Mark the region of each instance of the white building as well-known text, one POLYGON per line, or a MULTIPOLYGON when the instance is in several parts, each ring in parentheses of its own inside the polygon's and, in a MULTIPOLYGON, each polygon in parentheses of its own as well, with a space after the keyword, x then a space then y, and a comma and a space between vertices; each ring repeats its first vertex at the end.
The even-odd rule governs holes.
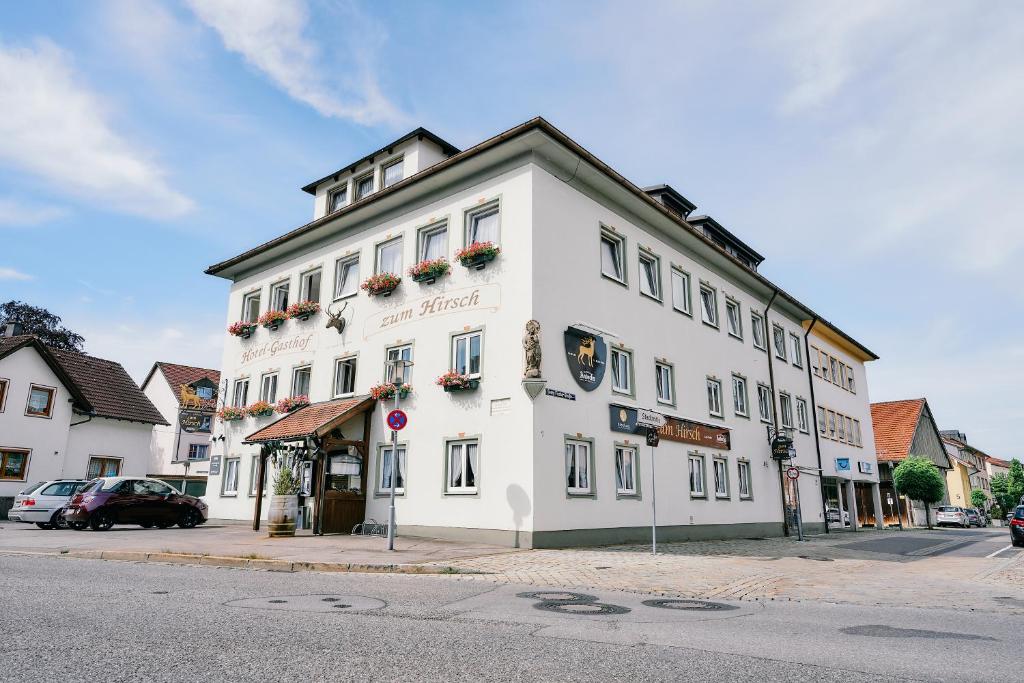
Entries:
POLYGON ((143 477, 147 472, 151 435, 154 425, 167 425, 161 415, 118 363, 81 354, 49 348, 31 335, 0 336, 0 512, 5 518, 16 494, 30 483, 49 479, 122 475, 143 477))
POLYGON ((654 486, 662 539, 782 535, 792 495, 784 503, 782 469, 772 459, 768 428, 791 433, 805 528, 825 528, 823 476, 850 482, 847 507, 855 507, 859 481, 878 500, 871 421, 864 364, 875 355, 756 272, 762 257, 709 217, 689 217, 694 205, 666 185, 641 190, 545 121, 537 118, 462 152, 422 129, 303 188, 314 196, 314 221, 207 270, 231 281, 226 323, 249 319, 312 298, 345 318, 344 332, 325 326, 326 314, 227 339, 222 367, 230 402, 239 405, 307 393, 314 404, 283 417, 246 418, 216 425, 208 494, 212 518, 252 518, 261 452, 280 462, 317 456, 301 466, 309 495, 302 500, 324 531, 346 531, 365 518, 386 521, 391 464, 390 433, 368 392, 388 378, 387 359, 412 360, 407 381, 414 389, 402 403, 410 422, 400 433, 397 513, 399 533, 476 539, 535 547, 649 539, 654 486), (636 422, 638 408, 668 416, 654 462, 636 422), (528 321, 539 322, 540 378, 525 377, 524 337, 528 321), (449 260, 452 272, 432 283, 412 281, 408 267, 439 256, 449 260), (491 262, 464 267, 455 252, 483 240, 500 245, 501 253, 491 262), (386 271, 403 277, 391 296, 369 296, 357 287, 368 275, 386 271), (434 380, 455 368, 480 384, 471 391, 445 393, 434 380), (843 457, 855 465, 837 471, 843 457))

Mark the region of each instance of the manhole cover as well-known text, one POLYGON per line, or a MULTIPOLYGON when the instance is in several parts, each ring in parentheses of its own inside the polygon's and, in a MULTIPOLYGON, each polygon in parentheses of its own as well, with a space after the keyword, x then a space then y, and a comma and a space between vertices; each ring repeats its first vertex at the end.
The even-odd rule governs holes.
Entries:
POLYGON ((738 609, 738 607, 728 604, 698 600, 678 599, 654 599, 643 601, 642 605, 651 607, 678 610, 703 611, 721 611, 738 609))
POLYGON ((162 595, 169 594, 169 591, 152 591, 152 594, 158 595, 162 595))
POLYGON ((271 599, 273 600, 268 600, 268 603, 273 604, 283 604, 288 602, 287 600, 277 599, 271 599))
POLYGON ((555 603, 566 603, 570 602, 581 603, 593 603, 598 599, 594 596, 566 591, 540 591, 538 592, 528 592, 518 593, 517 597, 555 603))
POLYGON ((378 599, 364 596, 350 595, 331 595, 317 594, 315 595, 275 596, 235 600, 223 603, 227 606, 240 608, 295 611, 304 612, 329 612, 334 609, 371 610, 384 608, 387 604, 378 599))
POLYGON ((337 603, 339 604, 333 604, 332 607, 342 609, 351 607, 351 605, 342 603, 337 603))
POLYGON ((534 607, 540 610, 563 614, 582 615, 619 615, 629 613, 631 609, 615 605, 593 602, 559 602, 543 601, 535 604, 534 607))

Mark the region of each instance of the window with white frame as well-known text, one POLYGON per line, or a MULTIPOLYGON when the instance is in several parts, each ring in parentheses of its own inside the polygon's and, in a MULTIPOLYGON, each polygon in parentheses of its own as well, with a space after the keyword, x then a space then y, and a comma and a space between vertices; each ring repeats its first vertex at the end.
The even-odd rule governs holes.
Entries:
POLYGON ((742 340, 743 336, 741 315, 741 311, 739 302, 726 298, 727 327, 729 335, 742 340))
POLYGON ((341 258, 336 261, 334 298, 338 299, 356 294, 360 286, 359 279, 359 256, 356 254, 341 258))
POLYGON ((357 363, 357 358, 354 356, 343 358, 335 360, 334 388, 333 396, 342 396, 354 394, 355 389, 355 382, 357 363))
POLYGON ((802 368, 803 362, 803 355, 801 341, 800 337, 796 334, 790 333, 791 361, 794 366, 802 368))
POLYGON ((843 415, 837 413, 836 418, 836 422, 837 428, 836 435, 838 440, 842 442, 846 440, 845 420, 843 415))
POLYGON ((224 472, 222 480, 222 495, 227 496, 237 495, 238 490, 239 458, 227 458, 224 462, 224 472))
POLYGON ((835 439, 837 434, 836 429, 836 414, 833 410, 828 410, 827 414, 828 434, 829 438, 835 439))
POLYGON ((727 466, 727 460, 720 458, 714 458, 713 461, 715 498, 729 498, 727 466))
POLYGON ((380 446, 380 464, 378 484, 378 493, 391 493, 393 469, 394 467, 394 483, 396 495, 401 495, 405 493, 404 478, 407 460, 407 446, 399 444, 397 448, 398 452, 397 465, 395 468, 394 451, 391 445, 380 446))
POLYGON ((851 366, 848 373, 848 390, 852 393, 856 393, 855 377, 853 368, 851 366))
POLYGON ((448 441, 447 450, 447 475, 446 492, 451 493, 475 493, 477 489, 479 441, 474 440, 448 441))
POLYGON ((854 437, 855 445, 859 447, 862 446, 862 442, 861 427, 859 420, 853 420, 854 437))
POLYGON ((616 490, 618 495, 628 496, 637 494, 637 448, 632 446, 615 446, 616 490))
POLYGON ((308 398, 310 394, 311 370, 310 365, 293 369, 291 396, 294 397, 304 396, 308 398))
POLYGON ((626 282, 624 254, 625 246, 624 238, 607 230, 601 230, 601 264, 602 274, 622 283, 626 282))
POLYGON ((673 404, 675 400, 674 393, 674 385, 673 368, 670 364, 662 362, 656 362, 656 381, 657 401, 661 403, 673 404))
POLYGON ((590 494, 592 490, 590 468, 591 442, 567 439, 565 443, 565 451, 567 486, 567 493, 574 495, 590 494))
POLYGON ((809 433, 809 420, 808 405, 806 400, 802 398, 796 398, 796 406, 797 428, 804 433, 809 433))
POLYGON ((447 257, 448 248, 448 228, 447 221, 433 224, 419 230, 419 252, 418 257, 420 261, 429 260, 434 260, 447 257))
POLYGON ((270 296, 271 310, 281 311, 285 311, 289 304, 289 294, 290 284, 288 280, 271 285, 270 296))
POLYGON ((402 270, 402 257, 403 241, 401 237, 400 237, 378 244, 376 248, 376 257, 375 274, 389 273, 401 276, 402 270))
POLYGON ((381 170, 382 182, 381 181, 382 188, 386 188, 402 180, 403 178, 403 158, 389 162, 382 166, 381 170))
POLYGON ((374 190, 374 177, 372 172, 371 172, 358 178, 354 181, 354 196, 357 201, 371 194, 374 190))
POLYGON ((818 429, 821 435, 827 435, 826 411, 824 407, 819 406, 817 409, 817 417, 818 429))
POLYGON ((767 350, 764 319, 760 314, 751 311, 751 321, 752 339, 754 347, 761 350, 767 350))
POLYGON ((476 243, 490 242, 494 244, 499 244, 499 232, 500 212, 499 203, 495 201, 467 212, 465 222, 465 242, 466 246, 476 243))
POLYGON ((700 293, 702 317, 703 322, 714 327, 718 327, 717 293, 715 289, 705 284, 701 284, 700 289, 700 293))
POLYGON ((641 249, 639 253, 639 268, 640 290, 641 294, 660 301, 661 297, 660 260, 657 256, 641 249))
POLYGON ((247 406, 248 391, 249 383, 248 379, 236 379, 234 385, 232 406, 240 408, 247 406))
POLYGON ((208 454, 209 444, 199 444, 193 443, 189 445, 187 457, 189 461, 202 460, 208 459, 208 454))
POLYGON ((692 315, 691 283, 690 274, 676 268, 672 268, 671 272, 672 300, 674 309, 688 315, 692 315))
POLYGON ((276 402, 277 398, 278 373, 269 373, 262 376, 260 388, 260 400, 272 404, 276 402))
POLYGON ((732 375, 732 388, 734 403, 734 414, 746 417, 749 416, 748 400, 747 383, 745 378, 737 375, 732 375))
POLYGON ((702 497, 706 495, 705 486, 704 457, 699 455, 690 455, 688 458, 690 495, 693 497, 702 497))
POLYGON ((260 314, 261 291, 256 291, 245 294, 243 298, 242 315, 242 321, 247 322, 254 323, 258 321, 260 314))
POLYGON ((632 354, 628 350, 613 347, 610 354, 611 364, 611 386, 613 392, 627 394, 632 394, 632 354))
POLYGON ((451 359, 451 369, 455 372, 475 378, 479 378, 481 371, 482 345, 482 332, 475 331, 468 333, 457 335, 452 338, 451 359))
POLYGON ((787 360, 786 341, 786 336, 785 331, 779 324, 773 324, 773 341, 776 357, 784 361, 787 360))
POLYGON ((319 303, 320 299, 321 281, 322 272, 320 267, 306 272, 300 276, 300 300, 307 301, 311 301, 319 303))
POLYGON ((769 424, 772 420, 772 399, 770 387, 763 384, 758 384, 757 389, 759 414, 760 420, 769 424))
POLYGON ((790 395, 785 393, 780 393, 779 397, 780 405, 780 416, 782 427, 793 428, 793 416, 792 401, 790 395))
POLYGON ((723 415, 721 391, 721 383, 718 379, 707 378, 706 383, 707 391, 708 407, 709 413, 713 416, 721 417, 723 415))
MULTIPOLYGON (((395 383, 395 361, 399 360, 412 362, 412 344, 400 345, 402 346, 389 347, 386 352, 385 383, 395 383)), ((412 370, 411 366, 405 365, 400 369, 398 377, 401 384, 407 384, 411 382, 411 376, 412 370)))
POLYGON ((820 354, 820 350, 816 347, 812 345, 810 348, 810 357, 811 369, 814 375, 820 376, 820 366, 819 368, 820 360, 819 358, 820 354))
POLYGON ((830 366, 830 370, 831 380, 833 384, 839 385, 839 370, 840 362, 834 357, 829 357, 830 366))
MULTIPOLYGON (((260 455, 255 455, 251 457, 250 476, 250 487, 249 496, 257 496, 259 473, 259 465, 260 455)), ((267 483, 270 468, 265 466, 263 474, 263 495, 266 495, 268 488, 267 483)))
POLYGON ((346 183, 330 191, 328 202, 328 213, 331 213, 345 206, 348 201, 348 186, 346 181, 346 183))
POLYGON ((746 461, 738 461, 737 465, 738 477, 737 485, 740 499, 748 499, 752 497, 752 493, 751 472, 750 463, 746 461))

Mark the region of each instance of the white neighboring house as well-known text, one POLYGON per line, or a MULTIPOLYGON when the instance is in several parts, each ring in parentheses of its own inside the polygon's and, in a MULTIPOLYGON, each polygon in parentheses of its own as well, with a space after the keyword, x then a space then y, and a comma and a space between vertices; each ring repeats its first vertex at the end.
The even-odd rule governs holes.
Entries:
POLYGON ((197 496, 205 494, 211 441, 212 426, 216 411, 219 393, 220 373, 216 370, 163 362, 156 362, 142 383, 142 390, 171 425, 154 427, 148 475, 164 480, 197 496))
MULTIPOLYGON (((86 355, 46 347, 34 335, 0 335, 0 514, 5 518, 16 494, 32 482, 58 478, 112 476, 116 475, 143 476, 148 472, 151 433, 155 425, 168 424, 119 363, 86 355)), ((17 332, 16 326, 9 326, 6 332, 17 332)))

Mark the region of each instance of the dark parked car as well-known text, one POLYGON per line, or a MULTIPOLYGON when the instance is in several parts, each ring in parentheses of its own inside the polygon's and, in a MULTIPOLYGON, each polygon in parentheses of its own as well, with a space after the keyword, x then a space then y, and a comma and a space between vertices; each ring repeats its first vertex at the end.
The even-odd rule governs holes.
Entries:
POLYGON ((968 508, 965 510, 968 520, 969 526, 975 526, 981 528, 985 527, 987 524, 986 517, 976 509, 972 508, 968 508))
POLYGON ((1009 523, 1010 527, 1011 543, 1015 546, 1024 546, 1024 504, 1016 507, 1011 518, 1009 523))
POLYGON ((97 531, 108 530, 115 524, 137 524, 145 528, 167 528, 176 524, 183 528, 192 528, 207 521, 207 505, 201 499, 181 493, 161 480, 121 477, 95 479, 71 499, 64 512, 64 518, 73 529, 81 530, 88 526, 97 531))

